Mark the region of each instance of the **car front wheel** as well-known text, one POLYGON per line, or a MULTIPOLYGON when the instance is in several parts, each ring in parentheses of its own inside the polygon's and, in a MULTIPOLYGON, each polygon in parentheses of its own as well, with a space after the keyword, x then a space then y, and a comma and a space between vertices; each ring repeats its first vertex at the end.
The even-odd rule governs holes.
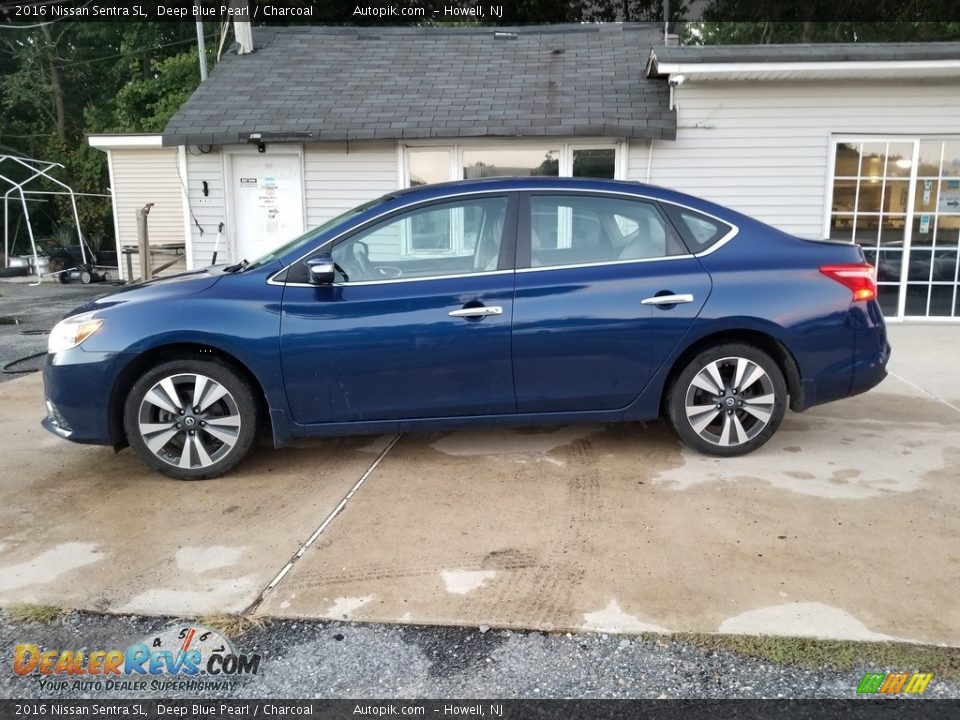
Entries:
POLYGON ((254 394, 248 382, 226 365, 215 361, 180 360, 162 363, 148 370, 134 384, 125 402, 124 425, 128 443, 144 463, 166 475, 180 480, 198 480, 219 476, 233 468, 250 450, 257 431, 258 411, 254 394))
POLYGON ((750 345, 731 343, 716 346, 703 351, 688 364, 675 379, 667 397, 667 410, 670 421, 682 441, 690 447, 706 454, 727 457, 743 455, 757 449, 769 440, 782 422, 787 404, 787 389, 783 374, 776 362, 766 353, 750 345))

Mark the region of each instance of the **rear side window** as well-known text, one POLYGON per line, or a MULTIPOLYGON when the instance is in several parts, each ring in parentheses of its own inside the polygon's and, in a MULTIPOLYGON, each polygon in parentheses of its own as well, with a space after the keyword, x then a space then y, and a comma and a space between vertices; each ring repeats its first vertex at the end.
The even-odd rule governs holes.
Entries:
POLYGON ((689 209, 665 204, 664 208, 683 236, 684 240, 692 253, 702 252, 710 248, 733 229, 731 225, 689 209))
POLYGON ((546 267, 576 264, 591 264, 630 260, 661 258, 685 253, 685 248, 674 230, 655 205, 649 202, 599 196, 559 195, 555 196, 531 196, 530 201, 530 263, 532 267, 546 267))

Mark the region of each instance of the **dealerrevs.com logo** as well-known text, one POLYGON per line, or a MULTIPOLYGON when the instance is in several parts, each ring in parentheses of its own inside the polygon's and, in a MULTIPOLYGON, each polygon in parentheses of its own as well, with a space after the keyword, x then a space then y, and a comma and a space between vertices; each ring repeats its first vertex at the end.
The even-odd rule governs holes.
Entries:
POLYGON ((217 631, 200 625, 174 624, 123 649, 83 649, 77 650, 43 649, 32 643, 20 643, 14 648, 13 669, 18 676, 36 677, 41 690, 56 691, 78 690, 89 691, 119 691, 123 692, 225 690, 233 688, 244 677, 259 673, 261 655, 238 653, 229 639, 217 631))

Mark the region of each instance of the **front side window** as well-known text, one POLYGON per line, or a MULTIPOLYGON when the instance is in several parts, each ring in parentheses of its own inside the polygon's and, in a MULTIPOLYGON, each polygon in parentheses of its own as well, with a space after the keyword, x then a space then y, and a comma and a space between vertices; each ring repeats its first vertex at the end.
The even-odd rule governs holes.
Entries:
POLYGON ((683 254, 687 252, 676 233, 653 203, 604 197, 567 196, 533 196, 530 200, 530 234, 531 266, 536 267, 600 263, 616 261, 651 259, 683 254))
POLYGON ((342 276, 338 280, 349 282, 450 275, 497 270, 507 209, 507 199, 502 197, 487 197, 432 205, 416 209, 381 222, 337 244, 331 252, 342 276))

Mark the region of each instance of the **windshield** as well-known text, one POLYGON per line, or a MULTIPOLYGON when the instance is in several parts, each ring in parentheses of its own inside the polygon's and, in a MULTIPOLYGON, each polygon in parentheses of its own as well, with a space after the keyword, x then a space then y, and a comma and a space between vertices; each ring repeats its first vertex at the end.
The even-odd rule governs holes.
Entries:
POLYGON ((247 270, 259 267, 272 262, 289 253, 307 245, 324 233, 344 223, 363 212, 384 202, 385 198, 380 198, 351 209, 319 226, 312 228, 300 236, 293 239, 244 266, 247 270))

